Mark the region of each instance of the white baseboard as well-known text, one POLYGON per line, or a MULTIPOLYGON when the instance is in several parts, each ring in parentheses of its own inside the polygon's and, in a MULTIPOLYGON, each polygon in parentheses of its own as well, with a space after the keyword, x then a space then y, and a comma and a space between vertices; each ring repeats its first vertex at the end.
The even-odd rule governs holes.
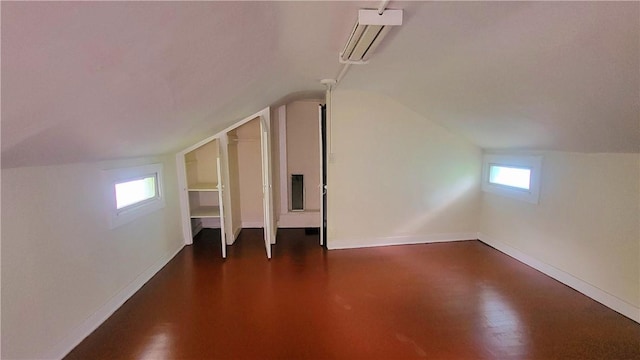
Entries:
POLYGON ((617 297, 566 272, 526 254, 515 248, 503 242, 493 239, 486 234, 478 233, 477 238, 484 243, 541 272, 568 286, 619 313, 637 322, 640 322, 640 309, 617 297))
POLYGON ((419 244, 445 242, 472 240, 477 239, 477 233, 450 233, 448 234, 437 234, 414 236, 401 236, 374 238, 370 238, 346 240, 334 240, 328 241, 327 246, 329 250, 361 248, 384 246, 403 245, 419 244))
POLYGON ((129 284, 112 297, 92 315, 81 324, 74 329, 61 341, 49 351, 40 357, 46 359, 61 359, 65 356, 105 321, 145 284, 173 258, 186 245, 180 240, 180 246, 172 253, 167 254, 161 258, 149 267, 129 284))

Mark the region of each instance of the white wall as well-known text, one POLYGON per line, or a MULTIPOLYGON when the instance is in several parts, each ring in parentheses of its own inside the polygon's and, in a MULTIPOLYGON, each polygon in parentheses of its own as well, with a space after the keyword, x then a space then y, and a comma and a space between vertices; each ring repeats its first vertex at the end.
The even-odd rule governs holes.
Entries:
POLYGON ((260 119, 255 119, 237 128, 236 133, 238 138, 237 149, 240 204, 242 223, 242 227, 263 227, 264 225, 262 182, 262 168, 261 151, 260 128, 260 119))
POLYGON ((279 111, 280 107, 271 107, 270 116, 270 126, 271 148, 272 187, 274 203, 273 202, 274 214, 276 224, 279 219, 281 210, 280 201, 281 203, 280 178, 280 154, 279 147, 280 139, 279 130, 280 132, 279 123, 279 111))
MULTIPOLYGON (((542 164, 540 198, 539 204, 531 204, 489 193, 483 193, 480 224, 480 238, 500 248, 512 249, 560 271, 560 276, 571 276, 606 293, 635 308, 637 322, 640 317, 640 201, 640 154, 584 154, 560 152, 544 152, 542 164)), ((625 306, 614 299, 606 305, 615 308, 618 303, 618 311, 624 311, 625 306)), ((598 292, 585 287, 590 296, 597 298, 598 292)))
POLYGON ((478 226, 479 193, 481 166, 481 149, 389 98, 369 93, 337 89, 332 95, 330 142, 330 157, 328 167, 328 248, 336 248, 465 239, 476 239, 478 226))
MULTIPOLYGON (((229 202, 229 206, 231 214, 230 228, 233 233, 227 234, 227 244, 233 244, 242 227, 242 215, 240 197, 239 167, 238 150, 238 142, 234 140, 228 144, 228 154, 229 182, 228 187, 230 195, 229 202)), ((235 130, 233 139, 235 139, 235 130)))
POLYGON ((68 351, 131 293, 176 253, 183 245, 181 231, 174 155, 127 160, 55 166, 2 169, 2 358, 25 359, 61 357, 68 351), (109 230, 108 205, 104 203, 101 170, 157 162, 164 163, 165 208, 117 228, 109 230))
MULTIPOLYGON (((319 191, 320 175, 319 125, 319 108, 320 100, 300 100, 286 105, 286 125, 287 171, 288 193, 291 194, 291 174, 304 174, 304 188, 305 192, 304 205, 305 210, 319 211, 320 207, 320 195, 319 191)), ((289 208, 292 202, 289 198, 289 208)))

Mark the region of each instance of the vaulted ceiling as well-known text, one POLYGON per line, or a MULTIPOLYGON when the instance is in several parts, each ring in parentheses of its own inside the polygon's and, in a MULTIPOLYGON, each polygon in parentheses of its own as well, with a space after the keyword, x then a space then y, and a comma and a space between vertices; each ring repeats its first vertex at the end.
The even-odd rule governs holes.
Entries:
MULTIPOLYGON (((320 79, 335 77, 340 69, 337 57, 356 19, 358 8, 376 8, 376 2, 1 2, 2 167, 57 164, 174 152, 286 97, 322 94, 320 79)), ((553 2, 475 3, 391 2, 388 7, 405 9, 405 24, 393 30, 368 64, 353 67, 338 87, 383 93, 484 148, 541 149, 594 152, 640 152, 640 2, 557 3, 553 2)))

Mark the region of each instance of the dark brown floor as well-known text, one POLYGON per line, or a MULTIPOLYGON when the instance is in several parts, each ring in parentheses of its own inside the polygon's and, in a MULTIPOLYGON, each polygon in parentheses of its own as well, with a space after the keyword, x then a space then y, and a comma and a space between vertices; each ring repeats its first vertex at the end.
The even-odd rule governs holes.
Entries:
POLYGON ((185 247, 174 259, 100 327, 68 355, 66 359, 244 359, 359 359, 640 359, 640 325, 538 272, 477 241, 350 250, 325 251, 317 245, 317 235, 305 235, 303 230, 279 230, 273 260, 266 260, 260 230, 243 230, 235 245, 229 247, 229 259, 222 261, 216 230, 205 230, 191 246, 185 247))

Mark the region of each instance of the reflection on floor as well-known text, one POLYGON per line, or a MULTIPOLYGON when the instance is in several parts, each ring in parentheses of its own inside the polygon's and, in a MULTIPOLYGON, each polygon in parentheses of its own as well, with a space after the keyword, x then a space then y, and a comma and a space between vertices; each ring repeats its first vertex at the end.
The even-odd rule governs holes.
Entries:
POLYGON ((185 247, 174 259, 100 327, 68 355, 67 359, 244 359, 286 358, 291 359, 412 359, 640 359, 640 325, 538 272, 477 241, 329 251, 318 246, 318 235, 306 235, 303 229, 279 230, 272 261, 266 259, 261 229, 243 230, 235 245, 230 246, 226 261, 220 258, 219 232, 205 229, 191 246, 185 247))

